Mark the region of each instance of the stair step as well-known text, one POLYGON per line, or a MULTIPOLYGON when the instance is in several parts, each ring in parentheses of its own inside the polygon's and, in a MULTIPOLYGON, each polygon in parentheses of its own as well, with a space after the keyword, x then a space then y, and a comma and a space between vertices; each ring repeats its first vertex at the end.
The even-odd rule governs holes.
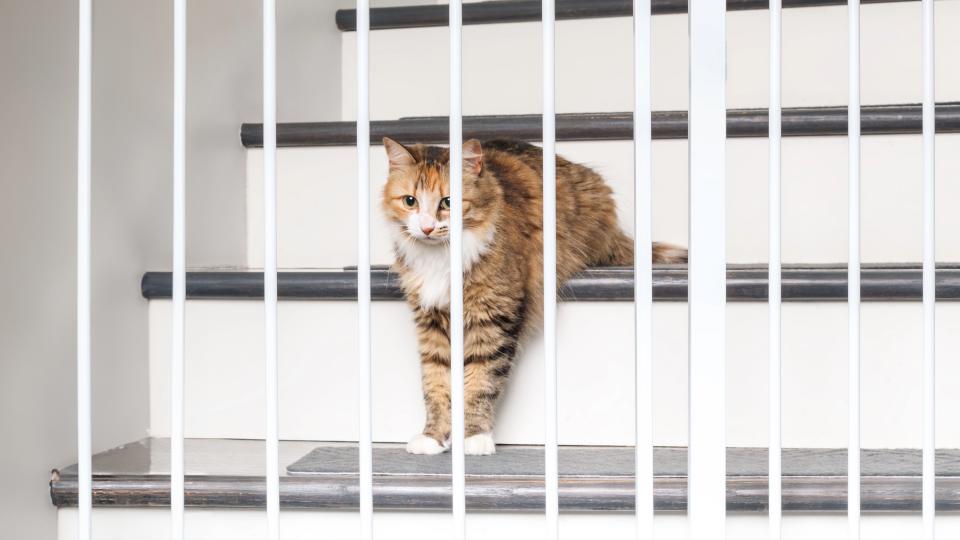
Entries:
MULTIPOLYGON (((557 113, 613 113, 633 110, 633 21, 629 16, 558 21, 556 27, 556 63, 557 113)), ((467 26, 463 30, 463 66, 474 66, 463 73, 463 110, 466 115, 530 114, 542 112, 540 21, 467 26), (490 77, 491 59, 496 59, 496 77, 490 77)), ((448 66, 449 33, 446 27, 371 32, 370 39, 370 118, 378 120, 449 115, 448 66), (412 65, 410 51, 417 51, 412 65)), ((847 102, 847 55, 848 33, 846 2, 830 2, 830 6, 806 9, 786 9, 783 13, 783 107, 845 106, 847 102)), ((921 12, 917 1, 865 6, 861 14, 861 69, 862 105, 904 104, 920 102, 921 54, 921 12)), ((726 101, 728 109, 766 108, 768 103, 769 28, 768 11, 731 11, 727 15, 727 72, 726 101)), ((654 111, 680 111, 689 109, 689 41, 686 14, 655 16, 651 22, 651 98, 654 111)), ((356 120, 357 33, 342 32, 340 118, 301 117, 289 120, 356 120)), ((937 101, 960 101, 960 78, 950 62, 950 53, 938 55, 937 101)), ((960 26, 960 3, 937 2, 937 25, 948 29, 960 26)), ((960 51, 960 32, 937 32, 937 51, 960 51)), ((445 16, 447 5, 436 5, 431 8, 445 16)), ((429 0, 406 0, 411 4, 438 4, 429 0)))
MULTIPOLYGON (((356 441, 358 436, 359 338, 357 302, 300 299, 280 302, 278 316, 280 437, 291 440, 356 441)), ((559 307, 557 341, 560 444, 629 446, 634 432, 635 324, 632 302, 564 302, 559 307)), ((184 430, 187 437, 258 439, 264 438, 264 311, 261 299, 187 301, 185 339, 185 398, 190 407, 184 430)), ((783 441, 789 447, 843 447, 847 440, 848 309, 845 302, 785 302, 783 309, 783 441)), ((863 446, 877 448, 912 447, 920 440, 922 311, 918 302, 865 302, 862 307, 863 361, 863 446)), ((415 323, 406 303, 385 301, 371 305, 375 442, 403 443, 423 428, 425 416, 415 323)), ((760 302, 729 302, 726 307, 727 439, 729 446, 763 446, 767 440, 768 305, 760 302)), ((655 444, 662 446, 687 445, 688 309, 683 302, 655 302, 653 306, 652 374, 655 444)), ((498 409, 494 440, 503 444, 543 444, 544 360, 542 335, 533 330, 521 349, 498 409)), ((149 300, 149 435, 170 437, 172 312, 171 300, 149 300)), ((960 302, 940 302, 937 307, 937 410, 960 410, 960 395, 951 381, 960 381, 960 364, 949 353, 960 349, 960 302)), ((938 445, 960 449, 960 432, 945 414, 938 421, 938 445)))
MULTIPOLYGON (((370 11, 370 30, 448 26, 449 6, 432 4, 395 7, 375 8, 370 11)), ((516 1, 489 1, 463 4, 462 20, 464 25, 508 23, 537 21, 541 19, 541 2, 537 0, 516 1)), ((557 0, 555 18, 559 20, 632 16, 632 0, 557 0)), ((651 0, 651 10, 654 15, 687 13, 687 0, 651 0)), ((769 9, 769 0, 727 0, 727 11, 769 9)), ((847 4, 846 0, 783 0, 783 8, 815 7, 847 4)), ((337 28, 343 31, 356 31, 356 9, 337 10, 336 17, 337 28)), ((902 0, 861 0, 861 4, 876 4, 897 2, 902 0)))
MULTIPOLYGON (((782 298, 788 301, 847 301, 847 271, 845 265, 784 265, 782 271, 782 298)), ((278 294, 281 299, 355 300, 357 295, 357 274, 355 268, 346 268, 341 271, 285 271, 278 274, 278 294)), ((922 270, 919 264, 864 264, 861 273, 861 296, 863 301, 887 301, 922 300, 922 270)), ((589 269, 568 281, 561 290, 560 299, 567 301, 632 301, 634 288, 633 269, 628 267, 598 267, 589 269)), ((263 297, 263 273, 254 271, 205 271, 187 273, 187 298, 196 299, 246 299, 263 297)), ((728 265, 727 299, 733 301, 767 301, 767 265, 728 265)), ((685 301, 687 293, 687 265, 659 265, 653 269, 654 300, 685 301)), ((403 298, 396 274, 380 265, 371 269, 372 300, 399 300, 403 298)), ((941 264, 937 265, 937 299, 942 300, 960 300, 960 263, 941 264)), ((171 272, 146 272, 141 280, 141 294, 148 299, 171 298, 171 272)))
MULTIPOLYGON (((190 507, 263 507, 265 502, 264 443, 258 440, 186 439, 185 444, 186 467, 185 502, 190 507)), ((353 444, 281 441, 281 505, 286 508, 356 509, 358 505, 357 447, 353 444)), ((628 511, 634 508, 633 447, 561 447, 559 456, 560 508, 571 511, 628 511)), ((116 507, 169 506, 169 439, 149 438, 97 454, 93 461, 93 505, 116 507)), ((466 507, 475 510, 539 510, 543 508, 543 447, 518 447, 500 446, 495 456, 467 456, 466 507)), ((412 456, 396 445, 374 447, 374 505, 379 509, 441 510, 450 508, 450 455, 412 456)), ((846 506, 846 449, 783 449, 783 504, 786 511, 843 511, 846 506)), ((862 451, 862 502, 864 511, 892 512, 920 510, 921 458, 919 449, 866 449, 862 451)), ((727 452, 727 503, 729 511, 760 512, 767 510, 767 449, 730 447, 727 452)), ((654 507, 660 511, 683 511, 686 507, 686 447, 655 447, 654 452, 654 507)), ((937 511, 960 511, 960 450, 937 451, 937 511)), ((50 483, 51 500, 58 507, 76 506, 78 489, 76 464, 55 472, 50 483)))
MULTIPOLYGON (((608 113, 578 113, 558 114, 556 118, 556 136, 558 141, 630 140, 633 136, 632 112, 612 112, 608 113)), ((329 146, 353 146, 356 142, 356 123, 351 121, 282 123, 277 125, 277 145, 283 147, 329 146)), ((510 115, 467 116, 463 118, 464 139, 473 138, 484 140, 504 138, 539 142, 542 136, 542 114, 510 115)), ((783 136, 846 136, 848 127, 847 107, 841 106, 783 108, 782 130, 783 136)), ((383 137, 390 137, 406 143, 446 144, 449 140, 449 119, 443 116, 430 117, 415 117, 370 122, 371 144, 381 144, 383 137)), ((911 134, 921 133, 922 112, 920 104, 894 104, 890 105, 862 106, 861 111, 861 132, 866 135, 911 134)), ((727 111, 727 137, 766 137, 768 133, 768 109, 732 109, 727 111)), ((687 137, 687 111, 662 111, 652 113, 652 138, 657 139, 682 139, 687 137)), ((936 125, 938 133, 960 133, 960 102, 944 102, 936 105, 936 125)), ((259 123, 244 123, 241 127, 241 142, 245 147, 255 148, 263 146, 263 126, 259 123)))
MULTIPOLYGON (((355 147, 283 148, 278 151, 278 265, 286 269, 340 269, 357 263, 357 231, 351 226, 357 217, 340 209, 331 212, 330 201, 355 201, 357 196, 357 156, 355 147)), ((783 260, 787 262, 828 264, 847 261, 848 144, 845 137, 794 137, 783 141, 783 260)), ((922 143, 918 134, 863 137, 862 234, 863 263, 907 263, 922 260, 922 143)), ((727 140, 726 253, 730 264, 766 263, 768 252, 768 190, 767 139, 743 138, 727 140)), ((649 218, 655 240, 686 245, 688 233, 688 145, 686 140, 654 140, 652 171, 653 208, 649 218)), ((558 152, 568 160, 589 166, 601 174, 613 192, 620 227, 629 233, 635 224, 633 141, 558 142, 558 152)), ((241 268, 264 268, 263 149, 247 149, 246 259, 241 268)), ((960 230, 960 213, 951 211, 947 201, 960 200, 960 183, 950 180, 960 176, 960 133, 937 136, 938 231, 960 230)), ((380 207, 382 190, 389 168, 381 145, 370 151, 372 264, 389 265, 394 261, 392 229, 380 207)), ((960 262, 960 243, 943 234, 938 237, 938 261, 960 262)), ((142 270, 164 270, 168 268, 154 266, 142 270)))

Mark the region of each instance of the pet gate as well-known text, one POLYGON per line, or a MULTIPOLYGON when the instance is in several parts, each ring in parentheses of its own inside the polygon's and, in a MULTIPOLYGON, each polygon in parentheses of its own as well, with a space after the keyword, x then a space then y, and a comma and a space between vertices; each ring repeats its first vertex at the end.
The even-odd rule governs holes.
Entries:
MULTIPOLYGON (((767 0, 689 0, 689 8, 689 248, 689 448, 687 456, 686 504, 694 539, 722 536, 727 505, 724 384, 725 308, 728 292, 725 246, 725 143, 732 118, 726 107, 726 10, 767 8, 767 0)), ((634 509, 639 537, 651 535, 655 502, 651 398, 653 269, 651 263, 651 141, 654 137, 651 104, 651 13, 687 9, 684 0, 636 0, 611 9, 632 9, 634 34, 634 92, 633 131, 635 202, 633 292, 635 303, 636 428, 634 509)), ((544 266, 545 428, 543 505, 549 538, 558 538, 561 493, 558 467, 556 249, 555 158, 558 128, 555 98, 555 1, 544 0, 541 7, 525 6, 542 16, 544 197, 544 266)), ((374 538, 373 514, 376 489, 373 479, 371 324, 371 286, 369 56, 370 0, 357 0, 355 28, 357 33, 357 192, 359 343, 360 356, 359 523, 362 538, 374 538)), ((263 145, 265 267, 264 272, 266 419, 266 514, 270 538, 280 538, 280 497, 277 346, 277 237, 276 0, 263 0, 263 145)), ((769 140, 769 265, 767 275, 769 316, 769 434, 768 472, 769 538, 779 538, 783 504, 780 385, 782 272, 781 267, 781 134, 784 127, 781 105, 781 3, 819 5, 817 1, 769 0, 769 111, 766 122, 769 140)), ((78 497, 80 538, 90 539, 92 499, 90 356, 91 292, 91 65, 92 0, 80 0, 78 194, 78 497)), ((174 0, 174 166, 170 494, 173 538, 183 538, 184 498, 184 309, 186 296, 185 233, 186 0, 174 0)), ((935 261, 934 256, 934 0, 922 0, 923 272, 923 418, 922 473, 922 515, 925 538, 933 538, 935 509, 934 352, 935 261)), ((861 262, 860 247, 860 133, 860 0, 849 0, 849 108, 846 123, 849 145, 849 262, 846 273, 849 314, 849 424, 847 509, 850 539, 860 536, 860 343, 861 262)), ((467 496, 464 453, 463 369, 462 216, 451 214, 452 483, 452 518, 459 535, 463 536, 467 496)), ((449 140, 452 164, 461 160, 463 138, 461 36, 464 9, 460 0, 449 1, 450 76, 449 140)), ((459 208, 462 195, 461 168, 451 167, 451 206, 459 208)))

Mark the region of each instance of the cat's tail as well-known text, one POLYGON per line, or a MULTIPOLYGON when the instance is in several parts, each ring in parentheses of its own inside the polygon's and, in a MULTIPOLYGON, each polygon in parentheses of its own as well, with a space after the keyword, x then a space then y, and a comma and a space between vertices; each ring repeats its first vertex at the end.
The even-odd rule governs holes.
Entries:
MULTIPOLYGON (((612 242, 609 250, 607 260, 603 261, 604 265, 619 266, 633 266, 633 250, 634 240, 621 231, 612 242)), ((686 248, 667 243, 653 242, 652 249, 652 263, 686 263, 688 259, 688 253, 686 248)))
POLYGON ((686 248, 667 243, 657 242, 653 242, 652 250, 654 263, 688 263, 688 251, 686 248))

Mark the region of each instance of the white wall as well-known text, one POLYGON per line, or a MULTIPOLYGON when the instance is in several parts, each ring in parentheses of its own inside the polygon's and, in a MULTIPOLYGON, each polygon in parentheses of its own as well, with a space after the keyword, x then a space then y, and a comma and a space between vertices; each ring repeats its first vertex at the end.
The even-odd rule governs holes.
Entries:
POLYGON ((9 538, 52 538, 56 531, 55 514, 43 485, 53 464, 73 460, 75 439, 71 418, 75 394, 73 385, 74 371, 73 281, 74 247, 72 223, 75 219, 73 178, 75 143, 73 133, 76 83, 74 47, 62 45, 76 40, 75 17, 51 17, 46 25, 34 25, 44 16, 62 11, 55 0, 36 0, 1 4, 0 19, 0 73, 4 74, 0 90, 0 118, 3 124, 0 146, 0 235, 4 262, 0 266, 0 395, 0 476, 5 489, 0 490, 0 525, 9 538), (43 234, 23 234, 32 230, 43 234))

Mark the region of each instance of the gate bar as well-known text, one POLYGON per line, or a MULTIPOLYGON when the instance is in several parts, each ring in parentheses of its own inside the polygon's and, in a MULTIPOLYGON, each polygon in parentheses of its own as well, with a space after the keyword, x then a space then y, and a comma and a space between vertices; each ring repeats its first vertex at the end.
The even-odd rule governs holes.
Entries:
POLYGON ((860 302, 861 298, 860 251, 860 58, 860 0, 849 0, 848 8, 849 38, 848 83, 849 94, 848 105, 848 235, 848 365, 848 533, 850 540, 859 538, 861 501, 860 436, 860 371, 861 367, 860 350, 860 302))
POLYGON ((688 512, 693 538, 724 538, 726 501, 725 448, 725 319, 726 295, 725 240, 725 144, 726 134, 725 79, 726 52, 725 39, 725 4, 714 0, 691 0, 689 20, 690 57, 689 192, 689 399, 688 512))
POLYGON ((91 365, 91 132, 92 29, 92 0, 80 0, 78 24, 78 97, 77 192, 77 429, 78 473, 78 539, 89 540, 91 536, 92 492, 92 458, 91 365))
POLYGON ((372 440, 372 369, 371 346, 371 273, 370 250, 371 237, 370 228, 370 174, 369 170, 370 152, 369 83, 369 0, 357 0, 357 89, 357 130, 358 210, 358 286, 357 290, 358 310, 360 371, 359 382, 359 503, 362 540, 371 540, 373 535, 372 440))
POLYGON ((653 445, 652 358, 653 354, 652 309, 652 147, 651 60, 651 0, 633 0, 634 44, 634 179, 635 211, 634 234, 635 366, 635 504, 637 538, 653 537, 654 496, 653 491, 653 445))
POLYGON ((769 12, 770 32, 769 116, 768 229, 769 240, 768 293, 768 320, 769 328, 768 377, 769 451, 768 455, 769 507, 769 538, 775 540, 781 537, 782 512, 781 365, 781 305, 782 301, 781 234, 781 185, 782 45, 781 30, 782 0, 770 0, 769 12))
POLYGON ((544 321, 545 443, 545 501, 546 537, 551 540, 559 537, 559 500, 557 390, 556 312, 557 283, 556 270, 557 247, 556 232, 556 162, 555 51, 555 9, 554 0, 542 0, 543 77, 543 151, 542 155, 543 197, 543 253, 544 321))
POLYGON ((173 113, 173 210, 172 326, 171 361, 171 459, 170 463, 171 537, 175 540, 184 538, 184 372, 185 354, 186 244, 185 225, 185 134, 186 102, 186 0, 174 0, 174 66, 173 113))
POLYGON ((923 140, 923 276, 922 280, 923 310, 923 397, 922 506, 923 536, 926 540, 933 540, 935 536, 936 488, 935 481, 935 452, 936 446, 935 429, 936 407, 935 368, 936 364, 935 341, 935 289, 936 269, 935 218, 936 214, 935 195, 935 49, 934 0, 922 0, 922 52, 923 108, 922 136, 923 140))
POLYGON ((450 40, 450 88, 449 143, 450 195, 453 211, 450 212, 450 328, 451 350, 450 362, 451 368, 451 439, 452 471, 452 513, 455 538, 465 538, 465 466, 464 441, 464 345, 462 237, 463 229, 462 181, 463 165, 462 66, 462 0, 449 0, 450 40))
POLYGON ((263 0, 263 93, 264 151, 264 199, 265 255, 264 280, 266 355, 265 359, 266 411, 266 510, 268 539, 279 540, 279 463, 278 448, 279 444, 278 421, 278 350, 277 335, 278 325, 277 302, 277 189, 276 166, 276 0, 263 0))

